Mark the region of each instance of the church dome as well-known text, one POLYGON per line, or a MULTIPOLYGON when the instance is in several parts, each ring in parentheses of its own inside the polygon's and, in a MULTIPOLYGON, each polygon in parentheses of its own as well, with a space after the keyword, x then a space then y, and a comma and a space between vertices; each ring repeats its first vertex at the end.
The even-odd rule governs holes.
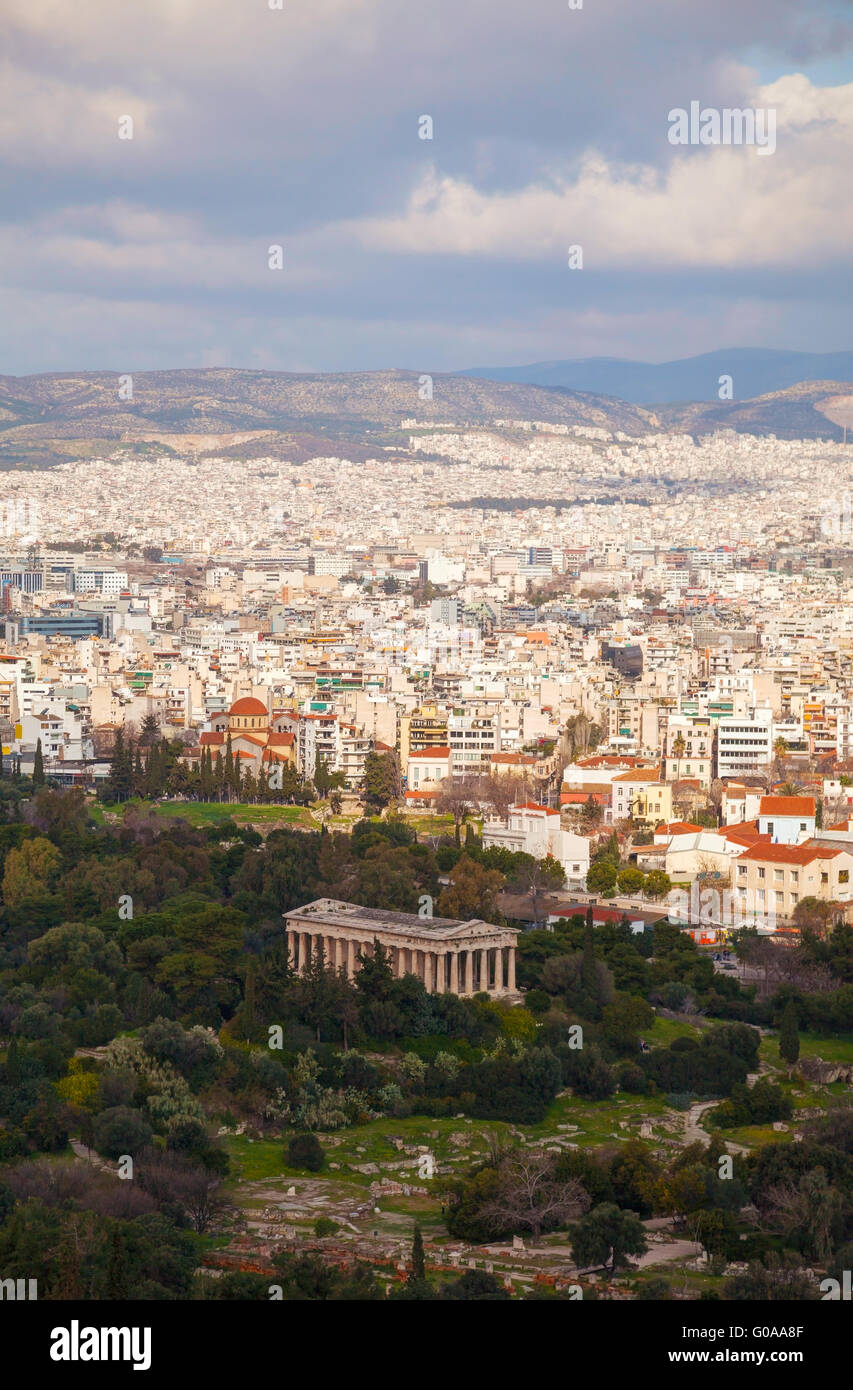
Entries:
POLYGON ((258 699, 251 697, 243 697, 235 702, 229 710, 229 716, 259 716, 268 717, 267 707, 258 699))

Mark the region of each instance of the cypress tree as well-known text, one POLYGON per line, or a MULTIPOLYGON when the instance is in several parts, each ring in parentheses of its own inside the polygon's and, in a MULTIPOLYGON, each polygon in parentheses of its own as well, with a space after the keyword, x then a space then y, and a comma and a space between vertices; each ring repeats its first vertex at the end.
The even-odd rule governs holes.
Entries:
POLYGON ((788 999, 784 1007, 780 1022, 780 1026, 778 1043, 779 1055, 787 1064, 790 1069, 798 1060, 800 1052, 800 1045, 796 1007, 793 999, 788 999))
POLYGON ((587 910, 584 934, 582 969, 582 983, 585 1000, 589 1011, 592 1017, 598 1017, 598 980, 594 944, 594 932, 593 911, 590 905, 587 910))
POLYGON ((416 1224, 414 1232, 412 1247, 412 1270, 410 1278, 410 1282, 419 1282, 425 1280, 425 1260, 423 1240, 420 1226, 416 1224))
POLYGON ((226 752, 224 770, 224 783, 226 794, 230 794, 234 786, 234 759, 232 745, 231 735, 229 730, 226 741, 226 752))
POLYGON ((36 747, 32 779, 33 787, 43 786, 45 782, 45 778, 43 758, 42 743, 41 738, 38 738, 36 747))
POLYGON ((8 1087, 15 1087, 19 1085, 21 1078, 21 1072, 18 1037, 13 1036, 7 1050, 5 1066, 5 1082, 8 1087))
POLYGON ((126 800, 132 790, 133 768, 131 750, 125 747, 123 727, 119 726, 116 732, 108 784, 111 798, 115 801, 120 802, 126 800))

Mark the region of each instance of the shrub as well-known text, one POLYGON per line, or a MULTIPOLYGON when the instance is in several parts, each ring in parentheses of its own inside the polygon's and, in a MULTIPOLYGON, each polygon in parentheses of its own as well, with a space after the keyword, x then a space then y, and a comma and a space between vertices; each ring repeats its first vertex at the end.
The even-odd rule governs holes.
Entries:
POLYGON ((142 1114, 133 1108, 119 1106, 102 1112, 94 1120, 94 1146, 99 1153, 108 1158, 116 1159, 125 1154, 134 1154, 149 1146, 152 1140, 152 1130, 142 1114))
POLYGON ((325 1161, 325 1152, 316 1135, 308 1133, 294 1136, 290 1141, 286 1153, 286 1162, 289 1167, 305 1169, 312 1172, 318 1172, 323 1168, 325 1161))
POLYGON ((534 1014, 543 1014, 547 1012, 551 1005, 551 1000, 548 994, 544 990, 538 989, 533 989, 528 991, 525 997, 525 1003, 527 1008, 534 1014))

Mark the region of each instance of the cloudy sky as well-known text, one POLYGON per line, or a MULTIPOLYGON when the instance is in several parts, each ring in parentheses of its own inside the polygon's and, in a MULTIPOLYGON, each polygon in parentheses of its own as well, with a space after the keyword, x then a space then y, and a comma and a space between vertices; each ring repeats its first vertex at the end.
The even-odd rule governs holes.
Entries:
POLYGON ((662 360, 727 346, 770 346, 822 351, 853 348, 850 326, 853 242, 853 0, 585 0, 577 11, 561 0, 281 0, 130 0, 2 0, 5 43, 0 68, 0 148, 4 194, 0 216, 0 373, 75 369, 132 370, 207 365, 326 371, 399 366, 422 371, 600 355, 662 360), (747 147, 672 146, 667 113, 696 100, 704 107, 759 107, 777 110, 776 153, 769 157, 747 147), (568 269, 568 246, 583 246, 583 270, 568 269), (283 246, 283 270, 268 268, 271 245, 283 246), (433 120, 433 140, 418 138, 423 115, 433 120), (124 116, 133 117, 133 139, 118 138, 124 116))

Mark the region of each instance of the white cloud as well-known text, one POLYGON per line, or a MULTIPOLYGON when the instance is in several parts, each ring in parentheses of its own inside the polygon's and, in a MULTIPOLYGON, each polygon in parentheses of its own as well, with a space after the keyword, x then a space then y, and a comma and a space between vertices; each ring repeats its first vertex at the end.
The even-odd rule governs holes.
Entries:
MULTIPOLYGON (((665 169, 644 165, 616 165, 590 150, 575 178, 542 175, 518 192, 485 193, 468 180, 439 175, 433 166, 417 186, 403 215, 350 222, 345 230, 367 248, 411 255, 463 255, 526 262, 566 262, 568 245, 583 245, 585 268, 761 268, 811 266, 827 259, 849 260, 853 208, 853 184, 845 175, 853 155, 853 85, 818 89, 799 73, 753 92, 749 105, 777 110, 776 153, 762 156, 755 147, 691 146, 676 152, 665 169)), ((667 113, 661 109, 661 141, 667 142, 667 113)))

